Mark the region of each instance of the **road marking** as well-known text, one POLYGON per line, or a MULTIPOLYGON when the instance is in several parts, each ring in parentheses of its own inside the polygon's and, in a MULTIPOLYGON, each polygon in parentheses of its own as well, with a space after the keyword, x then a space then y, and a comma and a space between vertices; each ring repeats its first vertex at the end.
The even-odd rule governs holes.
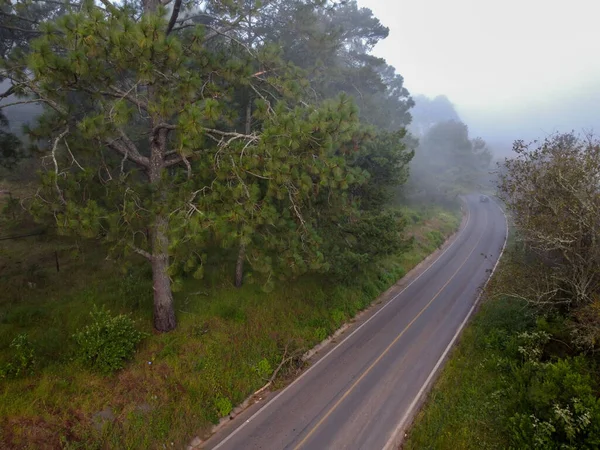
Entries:
POLYGON ((220 448, 260 414, 263 412, 281 396, 285 393, 322 362, 345 344, 351 337, 372 320, 393 302, 426 273, 458 242, 469 225, 471 217, 471 213, 466 204, 467 210, 467 220, 464 227, 460 230, 458 235, 455 239, 430 265, 405 287, 384 305, 362 324, 358 327, 344 339, 304 372, 295 380, 272 399, 263 406, 225 438, 212 449, 216 450, 220 448))
POLYGON ((310 438, 316 431, 338 407, 353 391, 356 387, 371 371, 401 338, 406 332, 432 304, 446 287, 450 283, 469 260, 481 241, 485 233, 487 226, 487 213, 486 220, 481 234, 475 245, 461 265, 438 291, 434 296, 420 311, 377 358, 327 412, 299 443, 294 448, 294 450, 300 449, 310 438))
POLYGON ((392 450, 397 449, 402 442, 404 437, 402 435, 409 419, 413 414, 416 407, 428 388, 434 377, 440 368, 447 355, 465 326, 482 296, 498 265, 505 250, 508 237, 508 221, 506 215, 500 206, 495 203, 505 217, 505 227, 506 231, 503 246, 496 262, 491 272, 478 296, 463 321, 460 325, 453 337, 422 386, 391 435, 391 436, 383 448, 383 450, 392 450))

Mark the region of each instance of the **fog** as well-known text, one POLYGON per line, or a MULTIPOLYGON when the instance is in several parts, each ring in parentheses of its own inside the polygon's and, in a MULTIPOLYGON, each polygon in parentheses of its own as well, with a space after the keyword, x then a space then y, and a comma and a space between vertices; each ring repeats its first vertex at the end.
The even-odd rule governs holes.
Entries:
MULTIPOLYGON (((531 140, 544 137, 551 133, 575 131, 582 133, 592 130, 600 131, 600 60, 597 56, 600 45, 600 29, 596 24, 596 0, 573 0, 568 3, 556 0, 509 0, 494 3, 471 0, 400 0, 358 0, 359 6, 370 8, 390 31, 388 38, 381 41, 374 47, 374 54, 383 57, 404 77, 405 85, 416 99, 422 94, 432 99, 443 95, 452 103, 461 120, 468 124, 470 137, 481 136, 498 157, 508 155, 515 139, 531 140)), ((33 104, 4 110, 10 120, 11 131, 19 133, 24 123, 41 110, 33 104)), ((8 85, 1 82, 0 91, 8 85)))
MULTIPOLYGON (((34 103, 30 104, 23 104, 12 106, 0 111, 9 119, 9 128, 11 132, 21 136, 23 135, 23 128, 26 124, 30 124, 42 111, 42 107, 37 104, 34 103)), ((0 104, 6 104, 19 101, 19 98, 14 96, 9 96, 1 101, 0 104)), ((0 83, 0 93, 6 91, 10 86, 9 80, 5 80, 0 83)))
POLYGON ((574 0, 570 2, 547 0, 484 2, 473 0, 407 0, 395 2, 387 0, 358 0, 361 6, 371 8, 390 30, 390 36, 375 47, 374 54, 385 58, 404 76, 407 87, 413 95, 424 94, 431 98, 444 94, 453 102, 462 119, 468 124, 472 135, 481 135, 498 154, 507 154, 514 139, 535 139, 556 131, 600 130, 600 60, 597 56, 600 44, 600 29, 596 25, 598 8, 595 0, 574 0))

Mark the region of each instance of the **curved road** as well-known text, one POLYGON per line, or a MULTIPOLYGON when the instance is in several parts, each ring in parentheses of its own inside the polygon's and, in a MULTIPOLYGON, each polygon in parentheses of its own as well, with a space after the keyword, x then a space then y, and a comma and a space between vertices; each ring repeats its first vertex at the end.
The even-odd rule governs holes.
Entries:
POLYGON ((400 285, 388 292, 390 300, 348 332, 347 337, 336 344, 288 387, 245 411, 204 444, 204 448, 245 450, 256 449, 367 449, 371 450, 396 448, 435 372, 467 318, 503 247, 507 231, 504 214, 495 202, 479 202, 479 195, 465 196, 467 212, 462 228, 454 240, 431 264, 404 287, 400 285))

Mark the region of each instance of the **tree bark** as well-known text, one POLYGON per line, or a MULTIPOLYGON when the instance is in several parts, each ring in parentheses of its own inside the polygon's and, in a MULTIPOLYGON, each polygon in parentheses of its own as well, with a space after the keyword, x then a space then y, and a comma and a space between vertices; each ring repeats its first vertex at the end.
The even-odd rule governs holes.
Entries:
POLYGON ((154 325, 156 329, 161 332, 167 332, 176 328, 176 321, 173 297, 171 289, 171 282, 167 270, 169 266, 169 257, 168 250, 169 242, 166 232, 168 225, 167 219, 159 214, 152 229, 152 264, 153 280, 154 302, 154 325))
MULTIPOLYGON (((165 191, 161 191, 158 195, 157 212, 151 229, 153 285, 154 293, 154 327, 161 332, 167 332, 176 328, 176 321, 173 297, 171 289, 171 282, 167 272, 169 265, 169 239, 168 235, 169 227, 168 215, 163 212, 166 199, 165 191)), ((161 176, 164 169, 168 130, 157 128, 155 124, 160 123, 160 118, 152 118, 152 133, 150 137, 150 162, 148 171, 149 181, 156 189, 161 190, 161 176)), ((155 98, 154 90, 149 88, 149 98, 155 98)))
MULTIPOLYGON (((240 288, 243 283, 244 263, 245 261, 246 245, 240 242, 240 244, 238 255, 235 272, 235 287, 240 288)), ((245 131, 246 135, 249 135, 251 132, 252 110, 251 102, 251 98, 249 98, 247 104, 246 110, 245 131)))
POLYGON ((243 277, 244 267, 246 248, 245 244, 240 244, 236 265, 235 276, 235 287, 240 288, 243 283, 243 277))

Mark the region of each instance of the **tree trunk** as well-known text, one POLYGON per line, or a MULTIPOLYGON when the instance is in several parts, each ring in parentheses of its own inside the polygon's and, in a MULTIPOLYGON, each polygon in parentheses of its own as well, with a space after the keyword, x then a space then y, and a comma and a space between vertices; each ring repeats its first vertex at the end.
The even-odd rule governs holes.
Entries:
MULTIPOLYGON (((241 287, 243 283, 244 263, 245 262, 246 244, 240 243, 238 255, 235 272, 235 287, 237 288, 241 287)), ((252 114, 251 99, 249 99, 247 105, 246 110, 245 131, 246 135, 251 133, 251 124, 252 114)))
POLYGON ((246 248, 245 244, 240 244, 238 256, 236 264, 235 277, 235 287, 240 288, 243 283, 243 276, 245 256, 246 248))
POLYGON ((166 230, 168 226, 166 217, 161 216, 157 216, 156 221, 152 229, 152 262, 154 301, 154 325, 156 329, 161 332, 167 332, 176 328, 176 321, 173 297, 171 289, 171 282, 167 271, 169 264, 168 248, 169 244, 166 230))

